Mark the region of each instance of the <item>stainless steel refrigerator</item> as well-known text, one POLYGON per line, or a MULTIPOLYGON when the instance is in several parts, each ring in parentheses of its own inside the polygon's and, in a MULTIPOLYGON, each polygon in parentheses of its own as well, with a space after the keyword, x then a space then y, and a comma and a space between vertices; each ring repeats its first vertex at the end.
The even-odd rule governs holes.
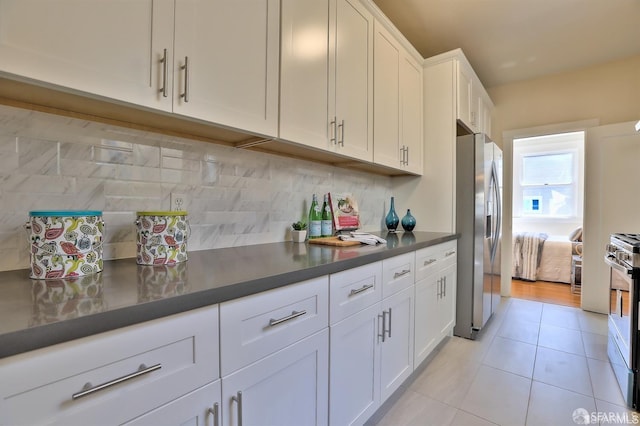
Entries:
POLYGON ((471 134, 458 137, 456 143, 456 232, 460 234, 458 242, 456 322, 453 335, 473 339, 491 317, 500 301, 500 274, 502 207, 502 150, 484 134, 471 134))

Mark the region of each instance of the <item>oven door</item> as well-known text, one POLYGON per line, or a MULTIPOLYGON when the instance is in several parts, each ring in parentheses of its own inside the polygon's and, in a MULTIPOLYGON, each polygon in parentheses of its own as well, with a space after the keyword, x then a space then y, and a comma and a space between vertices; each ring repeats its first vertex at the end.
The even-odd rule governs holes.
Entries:
POLYGON ((637 280, 634 271, 619 263, 613 258, 608 257, 604 260, 610 267, 610 308, 608 326, 609 330, 608 337, 608 356, 628 406, 636 408, 637 401, 637 379, 636 374, 638 367, 638 354, 636 338, 638 331, 638 310, 637 289, 634 284, 637 280))
POLYGON ((616 340, 627 365, 631 368, 636 368, 632 355, 632 342, 636 327, 632 327, 633 308, 631 304, 634 299, 634 293, 632 277, 632 271, 612 259, 608 258, 604 260, 610 267, 610 287, 609 316, 617 335, 616 340))

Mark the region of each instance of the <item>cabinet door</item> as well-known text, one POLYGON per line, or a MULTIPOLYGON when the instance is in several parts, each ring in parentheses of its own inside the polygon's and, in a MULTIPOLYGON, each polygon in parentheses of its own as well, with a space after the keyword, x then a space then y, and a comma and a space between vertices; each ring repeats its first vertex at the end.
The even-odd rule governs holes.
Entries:
POLYGON ((492 112, 491 107, 483 98, 482 102, 483 104, 481 120, 483 121, 481 125, 483 130, 482 131, 491 138, 491 120, 492 112))
POLYGON ((405 156, 401 153, 400 132, 400 75, 401 53, 400 48, 392 36, 383 26, 376 21, 374 35, 374 162, 380 164, 400 169, 405 156))
POLYGON ((400 67, 400 143, 405 149, 405 161, 404 168, 409 171, 421 175, 423 172, 423 133, 422 129, 423 117, 423 78, 422 67, 410 57, 406 55, 401 58, 400 67))
POLYGON ((38 0, 0 0, 0 73, 15 78, 22 78, 50 84, 66 89, 70 89, 163 110, 171 111, 171 80, 167 79, 167 98, 161 96, 164 49, 167 49, 167 63, 172 62, 173 40, 173 0, 146 0, 132 1, 97 0, 91 1, 73 0, 42 1, 38 0))
POLYGON ((145 425, 154 426, 159 425, 174 426, 192 426, 215 425, 219 424, 221 413, 220 407, 221 397, 221 382, 218 380, 214 382, 187 394, 144 415, 124 424, 126 426, 141 426, 145 425))
POLYGON ((383 322, 381 352, 381 368, 380 372, 381 390, 381 402, 385 401, 404 381, 413 372, 414 362, 414 289, 413 286, 393 295, 382 301, 383 322))
POLYGON ((373 161, 373 125, 372 121, 373 113, 372 93, 373 89, 373 16, 358 0, 333 0, 330 15, 330 74, 329 78, 330 98, 330 121, 336 119, 331 128, 335 127, 336 151, 343 155, 369 161, 373 161))
POLYGON ((439 342, 439 338, 441 330, 439 316, 439 309, 438 305, 440 282, 441 278, 438 270, 415 283, 415 310, 414 333, 414 364, 416 368, 424 361, 439 342))
POLYGON ((282 0, 281 9, 281 52, 280 75, 280 138, 286 140, 324 149, 329 149, 328 94, 328 54, 329 0, 282 0))
POLYGON ((379 318, 381 303, 376 304, 361 311, 330 327, 331 340, 330 347, 330 425, 357 425, 362 424, 376 411, 380 404, 380 340, 379 333, 381 322, 379 318))
POLYGON ((174 98, 174 112, 184 115, 260 134, 273 136, 277 135, 279 48, 279 0, 191 0, 176 2, 175 23, 174 98))
POLYGON ((457 265, 453 264, 444 269, 440 274, 443 280, 441 294, 438 305, 438 314, 440 322, 440 331, 441 337, 448 335, 454 327, 455 323, 456 293, 457 282, 456 279, 456 271, 457 265))
POLYGON ((327 425, 328 407, 328 345, 329 331, 325 329, 231 374, 222 378, 222 401, 223 425, 230 426, 240 424, 239 419, 241 414, 243 426, 256 425, 290 425, 294 426, 305 425, 327 425))
POLYGON ((473 127, 472 122, 471 112, 472 96, 472 76, 469 70, 465 68, 463 64, 459 61, 457 61, 457 108, 457 119, 464 123, 471 131, 473 127))

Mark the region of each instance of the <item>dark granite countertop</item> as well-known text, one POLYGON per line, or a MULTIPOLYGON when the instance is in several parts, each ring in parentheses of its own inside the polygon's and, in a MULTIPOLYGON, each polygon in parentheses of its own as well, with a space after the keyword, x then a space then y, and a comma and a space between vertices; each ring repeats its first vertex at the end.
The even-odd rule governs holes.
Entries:
POLYGON ((456 234, 423 232, 388 234, 384 232, 379 235, 388 240, 387 244, 375 246, 334 247, 303 243, 284 242, 189 252, 189 261, 172 266, 140 266, 134 258, 105 261, 103 272, 71 281, 64 280, 48 281, 30 279, 28 270, 0 272, 0 358, 91 335, 284 286, 309 279, 337 272, 455 239, 456 234))

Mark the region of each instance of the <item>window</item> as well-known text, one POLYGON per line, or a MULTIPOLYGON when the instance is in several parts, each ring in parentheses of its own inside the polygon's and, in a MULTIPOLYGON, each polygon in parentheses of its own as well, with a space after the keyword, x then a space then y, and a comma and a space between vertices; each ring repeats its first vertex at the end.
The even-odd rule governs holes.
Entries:
POLYGON ((514 216, 518 217, 559 218, 572 218, 581 217, 582 191, 582 155, 584 142, 584 131, 561 134, 519 139, 515 139, 513 143, 514 161, 514 186, 514 216))

